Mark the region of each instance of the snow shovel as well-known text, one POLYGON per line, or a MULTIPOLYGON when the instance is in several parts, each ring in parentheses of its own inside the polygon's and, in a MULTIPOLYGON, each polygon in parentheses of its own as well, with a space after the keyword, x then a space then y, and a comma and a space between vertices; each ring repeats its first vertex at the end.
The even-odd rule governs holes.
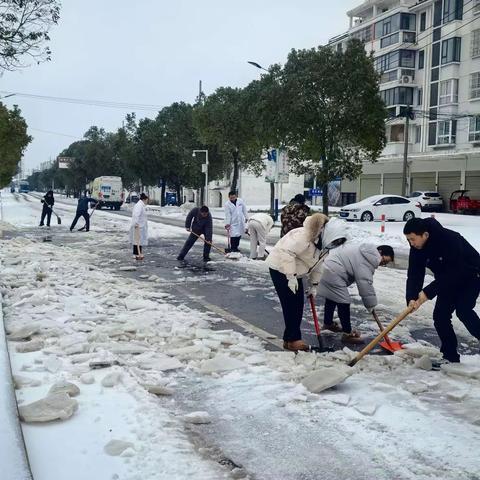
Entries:
POLYGON ((349 368, 354 366, 380 342, 383 337, 387 334, 407 316, 413 311, 413 307, 407 307, 374 339, 361 351, 357 355, 357 356, 346 365, 345 364, 335 365, 335 368, 331 367, 323 367, 316 370, 302 380, 302 384, 313 393, 317 393, 335 386, 343 382, 354 372, 349 368))
POLYGON ((318 347, 311 347, 312 351, 324 352, 333 351, 333 349, 324 346, 322 337, 321 336, 321 331, 319 323, 314 299, 314 295, 309 295, 309 300, 311 308, 313 320, 318 342, 318 347))
MULTIPOLYGON (((403 349, 402 343, 391 341, 390 338, 386 335, 385 334, 384 341, 380 342, 379 345, 386 350, 391 352, 392 353, 399 350, 403 349)), ((372 314, 374 319, 379 327, 381 333, 384 329, 383 326, 380 321, 376 311, 374 310, 373 309, 372 314)))
POLYGON ((61 217, 57 214, 56 213, 53 209, 53 207, 49 205, 46 203, 45 203, 54 215, 56 216, 57 220, 57 224, 60 225, 61 225, 61 217))
POLYGON ((406 308, 384 329, 361 351, 357 355, 348 365, 352 367, 367 354, 391 331, 406 317, 413 311, 413 307, 410 306, 406 308))
POLYGON ((213 248, 219 252, 224 255, 226 254, 226 251, 216 246, 211 242, 210 242, 201 236, 190 230, 190 232, 205 243, 209 245, 213 248))
MULTIPOLYGON (((89 217, 90 219, 93 215, 99 203, 100 202, 97 202, 94 207, 92 211, 89 215, 89 217)), ((86 227, 86 223, 84 226, 78 229, 78 231, 82 231, 85 230, 86 227)))

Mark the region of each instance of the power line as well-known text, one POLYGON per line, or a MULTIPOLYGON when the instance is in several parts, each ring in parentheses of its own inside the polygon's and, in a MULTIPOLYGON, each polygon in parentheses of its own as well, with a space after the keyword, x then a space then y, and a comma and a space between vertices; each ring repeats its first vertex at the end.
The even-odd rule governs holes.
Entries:
POLYGON ((51 96, 9 91, 0 91, 3 94, 8 94, 31 99, 47 101, 59 103, 66 103, 92 106, 110 108, 130 109, 135 110, 157 111, 161 110, 164 106, 152 104, 138 104, 134 103, 120 102, 101 100, 83 99, 51 96))
POLYGON ((83 138, 81 137, 63 133, 46 130, 44 130, 32 127, 29 126, 28 129, 31 130, 38 131, 38 132, 50 134, 55 135, 72 138, 79 140, 80 140, 83 138))

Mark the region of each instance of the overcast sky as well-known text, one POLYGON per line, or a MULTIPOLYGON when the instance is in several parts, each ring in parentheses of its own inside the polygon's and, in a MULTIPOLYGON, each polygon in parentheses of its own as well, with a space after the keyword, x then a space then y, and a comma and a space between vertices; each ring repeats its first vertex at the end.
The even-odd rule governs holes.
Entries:
MULTIPOLYGON (((359 4, 363 0, 202 0, 63 0, 59 25, 51 30, 52 61, 15 72, 5 72, 0 79, 1 91, 80 99, 166 106, 176 101, 193 103, 198 93, 198 81, 203 80, 203 91, 208 95, 221 86, 243 87, 259 76, 260 71, 246 63, 251 59, 266 67, 273 63, 284 63, 291 48, 307 48, 326 43, 329 38, 345 31, 348 26, 347 10, 359 4)), ((27 98, 18 95, 2 100, 7 105, 19 104, 34 139, 25 153, 25 168, 31 169, 56 156, 71 143, 82 136, 92 124, 110 131, 115 131, 132 108, 110 108, 71 104, 27 98)), ((155 117, 155 111, 137 111, 137 118, 155 117)))

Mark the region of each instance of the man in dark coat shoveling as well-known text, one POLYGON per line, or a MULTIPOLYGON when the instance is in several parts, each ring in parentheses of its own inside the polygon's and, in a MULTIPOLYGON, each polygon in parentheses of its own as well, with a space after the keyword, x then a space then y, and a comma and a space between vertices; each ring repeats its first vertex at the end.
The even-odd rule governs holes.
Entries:
POLYGON ((457 340, 451 321, 454 310, 459 319, 465 326, 472 336, 480 340, 480 319, 474 310, 480 291, 480 255, 459 233, 445 228, 433 218, 413 218, 406 223, 403 232, 411 245, 406 290, 406 296, 407 304, 416 310, 426 301, 437 297, 433 313, 434 325, 441 341, 441 351, 445 360, 456 363, 460 361, 460 357, 457 351, 457 340), (423 287, 426 268, 430 269, 434 276, 434 281, 423 287))
POLYGON ((211 250, 212 234, 213 230, 212 217, 207 206, 203 206, 199 208, 193 208, 188 215, 185 222, 185 228, 190 234, 176 260, 182 261, 197 240, 199 236, 203 234, 205 239, 208 243, 204 242, 203 259, 206 262, 210 261, 209 255, 211 250))

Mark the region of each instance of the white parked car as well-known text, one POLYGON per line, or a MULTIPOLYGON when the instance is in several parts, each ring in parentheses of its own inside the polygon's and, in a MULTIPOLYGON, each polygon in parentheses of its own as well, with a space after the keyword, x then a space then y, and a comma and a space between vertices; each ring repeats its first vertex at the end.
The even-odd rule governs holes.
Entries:
POLYGON ((408 197, 420 203, 422 211, 434 211, 441 212, 443 209, 443 199, 438 192, 426 191, 414 191, 408 197))
POLYGON ((374 195, 356 203, 347 205, 340 209, 339 217, 351 221, 359 220, 360 221, 378 221, 382 219, 382 215, 385 214, 385 220, 406 221, 412 218, 421 216, 421 208, 418 202, 408 198, 397 195, 390 195, 385 194, 381 195, 374 195))

